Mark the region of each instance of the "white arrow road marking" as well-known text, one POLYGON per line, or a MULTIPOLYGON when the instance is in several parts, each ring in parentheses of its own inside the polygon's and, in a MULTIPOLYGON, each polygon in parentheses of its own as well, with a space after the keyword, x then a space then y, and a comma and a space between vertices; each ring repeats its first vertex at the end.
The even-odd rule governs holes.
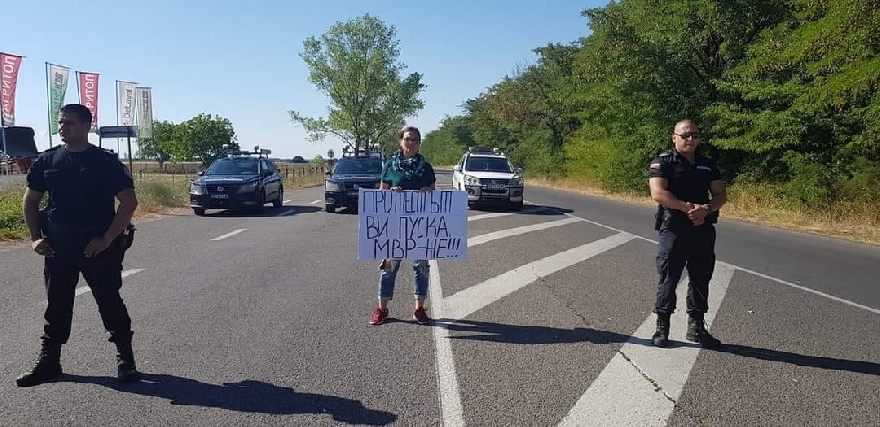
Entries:
MULTIPOLYGON (((142 269, 131 269, 123 271, 121 275, 123 279, 127 277, 137 273, 144 270, 142 269)), ((78 296, 91 291, 91 289, 87 286, 82 286, 75 289, 75 296, 78 296)))
POLYGON ((245 229, 247 228, 243 229, 238 229, 226 234, 219 236, 210 240, 214 241, 217 241, 225 239, 231 237, 240 233, 248 229, 245 229))
POLYGON ((582 221, 579 217, 569 217, 551 222, 546 222, 497 231, 481 235, 468 238, 468 248, 472 247, 495 240, 527 233, 529 232, 538 231, 582 221))
POLYGON ((619 233, 575 248, 552 255, 519 267, 445 298, 443 304, 445 317, 453 319, 461 319, 498 300, 532 283, 541 278, 598 255, 632 240, 634 236, 627 233, 619 233))
POLYGON ((521 211, 517 212, 504 212, 488 213, 469 216, 467 220, 469 221, 475 221, 485 219, 502 217, 520 214, 529 214, 544 211, 549 209, 543 206, 536 206, 532 207, 525 208, 521 211))
MULTIPOLYGON (((615 355, 562 421, 560 426, 599 425, 617 426, 622 425, 655 426, 665 426, 668 418, 672 413, 699 353, 700 345, 685 340, 687 316, 684 306, 687 293, 687 278, 683 277, 676 290, 678 308, 671 318, 670 347, 660 348, 652 346, 651 340, 656 324, 656 315, 650 315, 615 355)), ((710 310, 705 316, 706 326, 710 326, 725 296, 735 268, 729 264, 716 262, 708 298, 710 310)))

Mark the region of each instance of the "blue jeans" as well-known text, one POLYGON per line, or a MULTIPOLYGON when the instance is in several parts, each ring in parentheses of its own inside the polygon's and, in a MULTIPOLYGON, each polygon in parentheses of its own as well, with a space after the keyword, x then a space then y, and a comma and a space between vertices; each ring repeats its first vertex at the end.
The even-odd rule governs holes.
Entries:
MULTIPOLYGON (((413 291, 416 300, 423 300, 427 298, 427 292, 429 281, 429 265, 428 260, 414 260, 412 263, 414 271, 414 276, 413 291)), ((396 278, 402 260, 391 260, 391 269, 381 269, 379 284, 379 299, 385 301, 392 300, 394 291, 396 278)))

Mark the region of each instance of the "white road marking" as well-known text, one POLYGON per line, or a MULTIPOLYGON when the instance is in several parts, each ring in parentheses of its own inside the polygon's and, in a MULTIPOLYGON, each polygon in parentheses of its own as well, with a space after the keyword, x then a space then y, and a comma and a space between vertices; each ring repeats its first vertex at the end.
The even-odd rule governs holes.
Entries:
MULTIPOLYGON (((685 308, 687 291, 687 278, 683 277, 676 290, 678 310, 671 316, 670 346, 666 348, 655 347, 650 343, 656 324, 656 315, 650 315, 623 346, 578 401, 559 425, 563 426, 590 425, 617 425, 664 426, 672 413, 701 349, 700 345, 685 340, 687 316, 685 308)), ((725 296, 735 270, 733 266, 720 262, 716 262, 708 298, 710 310, 705 316, 705 323, 709 328, 725 296)))
POLYGON ((297 213, 298 212, 294 209, 291 209, 287 211, 279 214, 275 216, 289 216, 297 213))
POLYGON ((248 229, 245 229, 247 228, 243 229, 238 229, 226 234, 219 236, 210 240, 215 241, 217 241, 225 239, 229 237, 231 237, 240 233, 248 229))
POLYGON ((469 216, 467 220, 469 221, 475 221, 485 219, 502 217, 514 215, 519 214, 528 214, 548 210, 548 208, 541 206, 532 207, 526 208, 519 212, 504 212, 488 213, 469 216))
POLYGON ((282 204, 286 204, 292 201, 290 200, 292 199, 286 199, 288 200, 284 200, 282 203, 282 204))
MULTIPOLYGON (((444 426, 465 426, 460 394, 455 368, 453 352, 449 336, 448 324, 434 320, 433 336, 435 346, 437 377, 441 414, 444 426)), ((436 260, 430 260, 430 283, 429 290, 432 310, 434 319, 446 317, 438 264, 436 260)))
POLYGON ((309 203, 312 205, 316 204, 322 201, 323 200, 317 199, 319 200, 315 200, 309 203))
POLYGON ((538 231, 569 224, 582 221, 576 217, 569 217, 557 221, 547 222, 501 230, 467 238, 468 240, 468 248, 473 247, 491 241, 535 231, 538 231))
POLYGON ((468 288, 443 299, 444 313, 448 319, 461 319, 494 302, 534 282, 539 279, 600 254, 632 240, 634 236, 627 233, 620 233, 572 249, 555 254, 519 267, 474 286, 468 288))
POLYGON ((810 293, 823 297, 854 307, 876 314, 880 314, 880 309, 878 309, 863 305, 819 291, 808 288, 780 279, 738 266, 731 266, 738 270, 758 276, 790 287, 810 293))
MULTIPOLYGON (((773 281, 777 283, 832 300, 876 314, 880 314, 880 309, 875 308, 863 305, 841 298, 819 291, 795 284, 785 280, 771 276, 732 264, 728 264, 733 268, 748 273, 773 281)), ((609 226, 567 213, 559 211, 565 215, 582 220, 582 221, 604 228, 621 233, 626 233, 628 232, 609 226)), ((649 242, 656 245, 659 241, 644 237, 635 235, 634 238, 649 242)))
MULTIPOLYGON (((137 273, 144 270, 142 269, 129 269, 131 270, 126 270, 122 272, 121 276, 123 279, 127 277, 137 273)), ((82 286, 75 289, 75 296, 78 296, 91 291, 91 289, 87 286, 82 286)))

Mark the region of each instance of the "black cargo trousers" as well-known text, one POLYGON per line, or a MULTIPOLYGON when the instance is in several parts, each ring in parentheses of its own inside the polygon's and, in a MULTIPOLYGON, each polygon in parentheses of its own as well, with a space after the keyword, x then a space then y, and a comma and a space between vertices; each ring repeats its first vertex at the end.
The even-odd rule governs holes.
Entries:
POLYGON ((686 304, 687 313, 700 313, 705 314, 708 310, 709 283, 712 277, 716 260, 715 251, 716 231, 714 225, 708 221, 697 227, 682 222, 665 225, 660 229, 656 264, 659 280, 654 312, 658 314, 670 314, 675 311, 677 300, 675 293, 683 271, 687 267, 689 281, 686 304))
POLYGON ((45 258, 44 265, 44 279, 48 304, 44 314, 44 329, 43 340, 62 344, 66 343, 70 335, 76 286, 81 272, 96 302, 104 326, 110 335, 109 341, 117 343, 126 343, 131 341, 132 334, 130 317, 119 292, 122 285, 122 264, 124 252, 117 239, 104 251, 92 258, 86 258, 83 253, 89 241, 94 237, 102 235, 107 226, 81 227, 48 222, 44 231, 48 242, 55 252, 54 256, 45 258))

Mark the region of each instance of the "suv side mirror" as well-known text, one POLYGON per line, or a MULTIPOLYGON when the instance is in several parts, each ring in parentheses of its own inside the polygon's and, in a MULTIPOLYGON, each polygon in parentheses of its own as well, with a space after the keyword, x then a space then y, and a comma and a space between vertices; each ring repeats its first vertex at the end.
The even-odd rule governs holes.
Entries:
POLYGON ((328 168, 324 173, 329 176, 331 175, 331 172, 328 168))
POLYGON ((202 170, 201 170, 197 172, 198 176, 203 176, 205 172, 202 170))
POLYGON ((453 170, 456 172, 461 172, 461 166, 457 164, 457 165, 454 166, 453 170))
POLYGON ((524 170, 520 167, 515 169, 514 172, 515 175, 522 175, 523 171, 524 170))

